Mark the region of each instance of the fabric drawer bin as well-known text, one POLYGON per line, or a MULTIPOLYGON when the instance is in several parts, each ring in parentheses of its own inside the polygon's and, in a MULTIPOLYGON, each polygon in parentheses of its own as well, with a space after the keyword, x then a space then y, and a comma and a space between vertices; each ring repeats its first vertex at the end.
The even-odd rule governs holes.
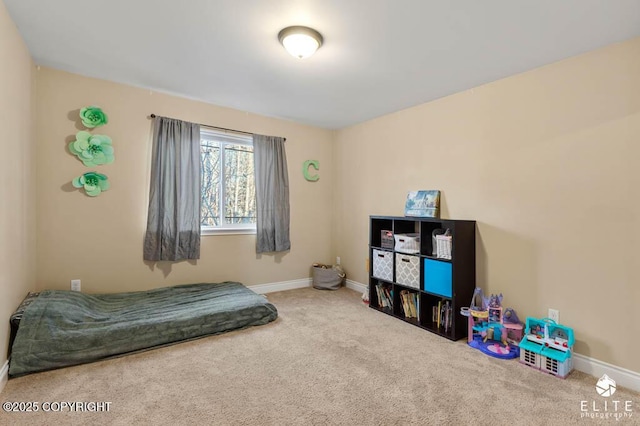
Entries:
POLYGON ((377 278, 389 281, 393 281, 393 253, 388 251, 379 250, 373 249, 373 276, 377 278))
POLYGON ((417 256, 405 255, 396 253, 395 257, 396 267, 396 283, 417 289, 420 289, 420 258, 417 256))
POLYGON ((398 252, 413 254, 416 254, 420 252, 420 236, 416 233, 411 234, 394 234, 395 246, 394 250, 398 252))
POLYGON ((451 263, 430 259, 424 259, 424 291, 450 298, 452 295, 452 267, 451 263))

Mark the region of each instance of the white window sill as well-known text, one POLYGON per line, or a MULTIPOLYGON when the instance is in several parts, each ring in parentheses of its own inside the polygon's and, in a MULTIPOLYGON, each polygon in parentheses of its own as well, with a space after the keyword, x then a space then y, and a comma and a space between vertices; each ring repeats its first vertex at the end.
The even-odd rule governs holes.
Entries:
POLYGON ((256 229, 252 228, 206 228, 208 229, 201 228, 201 236, 224 235, 256 235, 256 229))

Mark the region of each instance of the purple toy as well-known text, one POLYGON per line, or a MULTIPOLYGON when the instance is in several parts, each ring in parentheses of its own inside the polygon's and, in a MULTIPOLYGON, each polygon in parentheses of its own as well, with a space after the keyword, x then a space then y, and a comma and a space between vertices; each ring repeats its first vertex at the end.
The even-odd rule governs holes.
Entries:
POLYGON ((505 323, 515 324, 519 324, 521 323, 514 309, 510 308, 507 308, 504 313, 503 318, 505 323))

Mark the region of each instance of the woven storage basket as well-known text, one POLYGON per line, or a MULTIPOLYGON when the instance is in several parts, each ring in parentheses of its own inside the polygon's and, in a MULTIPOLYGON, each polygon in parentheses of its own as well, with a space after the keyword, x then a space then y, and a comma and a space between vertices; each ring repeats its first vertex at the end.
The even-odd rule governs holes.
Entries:
POLYGON ((437 250, 437 257, 444 259, 452 259, 452 237, 444 235, 436 235, 435 240, 436 238, 437 250))
POLYGON ((420 235, 416 233, 410 234, 395 234, 394 237, 395 241, 395 245, 394 250, 398 252, 412 254, 416 254, 420 252, 420 235))

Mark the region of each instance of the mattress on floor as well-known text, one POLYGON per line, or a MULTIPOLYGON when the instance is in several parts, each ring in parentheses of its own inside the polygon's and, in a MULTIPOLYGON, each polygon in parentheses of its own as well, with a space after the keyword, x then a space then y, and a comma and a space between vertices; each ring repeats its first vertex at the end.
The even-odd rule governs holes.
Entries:
POLYGON ((10 319, 10 327, 9 350, 8 357, 10 356, 11 348, 15 339, 19 325, 25 310, 27 306, 33 302, 39 295, 39 293, 35 293, 29 292, 25 298, 11 316, 10 319))
POLYGON ((225 282, 182 285, 140 292, 93 295, 70 291, 44 290, 25 307, 11 351, 9 375, 14 376, 90 362, 118 355, 195 338, 268 323, 277 318, 277 309, 263 297, 239 283, 225 282))

